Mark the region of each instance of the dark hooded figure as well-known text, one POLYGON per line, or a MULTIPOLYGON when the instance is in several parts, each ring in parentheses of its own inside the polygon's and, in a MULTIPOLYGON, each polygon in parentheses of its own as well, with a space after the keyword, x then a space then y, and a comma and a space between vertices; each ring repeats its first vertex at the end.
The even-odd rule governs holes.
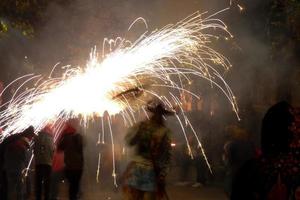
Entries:
POLYGON ((262 151, 265 156, 275 156, 281 153, 287 153, 289 150, 289 145, 293 138, 293 134, 289 127, 290 127, 293 121, 294 121, 294 117, 291 112, 292 108, 288 103, 283 101, 283 102, 278 103, 273 106, 269 109, 264 117, 262 122, 261 137, 261 147, 262 151))
POLYGON ((79 197, 80 188, 80 184, 82 176, 84 163, 83 145, 83 138, 82 136, 72 125, 68 124, 62 134, 62 136, 61 140, 58 144, 58 150, 64 152, 64 158, 65 168, 64 173, 65 171, 65 176, 69 183, 69 199, 72 200, 77 200, 79 197))
POLYGON ((288 200, 291 195, 294 182, 296 177, 299 177, 300 167, 298 158, 291 152, 291 145, 293 138, 292 126, 294 121, 294 117, 292 113, 293 108, 286 102, 280 102, 271 107, 267 112, 262 121, 261 138, 261 145, 262 155, 255 159, 248 161, 238 172, 236 177, 233 181, 231 199, 234 200, 257 200, 255 199, 264 200, 288 200))
POLYGON ((7 184, 7 195, 4 199, 7 197, 7 199, 15 199, 20 200, 24 198, 25 194, 25 188, 23 182, 23 172, 26 168, 29 160, 29 156, 30 152, 28 151, 30 147, 30 143, 34 136, 34 127, 30 126, 22 132, 10 136, 5 139, 1 145, 3 149, 1 150, 3 155, 1 155, 2 159, 3 171, 4 169, 6 179, 5 180, 7 184))
POLYGON ((154 200, 166 197, 165 184, 165 179, 170 159, 171 144, 170 139, 171 131, 165 125, 164 120, 164 116, 173 114, 174 112, 168 110, 160 103, 148 106, 148 109, 152 114, 149 120, 141 122, 130 129, 125 138, 126 142, 129 147, 135 147, 135 154, 128 165, 123 177, 124 200, 141 200, 145 199, 154 200))

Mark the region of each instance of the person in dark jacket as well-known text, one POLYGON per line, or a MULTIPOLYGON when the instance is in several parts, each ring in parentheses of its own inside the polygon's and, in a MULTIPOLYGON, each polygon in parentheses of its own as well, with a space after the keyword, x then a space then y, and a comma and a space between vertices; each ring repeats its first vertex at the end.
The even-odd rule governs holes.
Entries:
POLYGON ((58 200, 59 198, 59 188, 64 178, 64 153, 61 151, 57 151, 57 150, 54 152, 52 165, 51 182, 51 189, 50 200, 58 200))
POLYGON ((227 142, 225 142, 224 146, 223 161, 225 165, 226 171, 224 181, 224 189, 227 195, 230 196, 232 184, 232 180, 235 179, 237 173, 244 164, 248 161, 256 157, 256 150, 255 146, 251 140, 248 133, 242 128, 239 126, 235 125, 231 125, 226 128, 228 133, 229 138, 228 138, 227 142))
POLYGON ((292 194, 292 190, 294 183, 299 176, 300 162, 299 155, 293 153, 291 146, 294 136, 291 128, 294 122, 294 116, 292 113, 293 108, 286 102, 279 102, 269 109, 263 119, 261 133, 261 146, 262 154, 257 158, 246 162, 237 173, 237 177, 233 181, 231 199, 234 200, 283 200, 288 200, 292 194))
POLYGON ((69 199, 72 200, 77 200, 79 195, 81 178, 82 176, 84 163, 83 146, 83 138, 81 134, 77 132, 77 130, 69 124, 65 129, 62 134, 63 134, 61 140, 58 145, 58 150, 64 152, 65 174, 65 176, 69 183, 69 199))
POLYGON ((4 141, 5 147, 3 158, 4 159, 3 168, 5 171, 7 183, 7 197, 9 200, 12 199, 22 200, 24 197, 24 185, 22 180, 24 175, 22 173, 24 169, 26 169, 29 159, 29 153, 30 143, 34 135, 34 129, 31 125, 29 128, 25 129, 22 133, 13 135, 9 137, 4 141))
POLYGON ((42 129, 34 139, 33 151, 35 160, 35 192, 36 200, 41 200, 43 195, 44 196, 44 200, 48 200, 49 199, 50 191, 50 186, 51 168, 53 156, 54 148, 53 138, 52 134, 51 125, 47 125, 46 127, 42 129))
MULTIPOLYGON (((0 199, 2 200, 6 200, 7 198, 7 183, 5 171, 3 167, 4 159, 4 150, 5 144, 0 142, 0 199)), ((1 138, 3 131, 2 133, 2 129, 0 129, 0 136, 1 138)))

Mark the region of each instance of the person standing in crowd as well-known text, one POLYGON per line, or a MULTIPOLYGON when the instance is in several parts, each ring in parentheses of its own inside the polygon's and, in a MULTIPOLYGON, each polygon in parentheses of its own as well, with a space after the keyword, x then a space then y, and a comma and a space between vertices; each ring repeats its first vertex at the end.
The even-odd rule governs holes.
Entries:
POLYGON ((262 153, 259 157, 246 162, 237 173, 236 177, 233 181, 231 197, 231 200, 251 200, 255 199, 262 200, 284 200, 293 199, 293 188, 297 193, 297 187, 294 186, 299 182, 300 173, 298 169, 300 169, 299 149, 293 153, 291 146, 293 142, 295 135, 292 129, 294 122, 294 116, 292 113, 293 108, 286 102, 279 102, 269 109, 263 119, 261 133, 261 149, 262 153))
POLYGON ((206 179, 208 171, 208 168, 206 164, 205 159, 203 155, 197 140, 194 135, 190 135, 187 137, 188 143, 188 145, 184 143, 180 145, 179 153, 178 151, 179 156, 176 154, 179 158, 178 161, 180 169, 179 174, 179 182, 176 183, 176 185, 181 186, 185 186, 189 184, 188 178, 189 172, 191 168, 192 167, 196 169, 196 182, 194 182, 191 186, 196 188, 199 187, 204 186, 206 183, 206 179))
POLYGON ((52 168, 51 180, 50 193, 50 200, 58 200, 59 194, 59 187, 64 178, 64 153, 61 151, 55 150, 53 157, 52 168))
POLYGON ((224 184, 224 189, 227 195, 230 196, 231 190, 232 182, 236 175, 236 174, 241 167, 248 161, 256 157, 256 149, 254 143, 250 140, 249 135, 244 129, 239 126, 235 125, 230 125, 225 129, 227 130, 229 139, 225 142, 224 146, 223 161, 225 165, 226 169, 225 179, 224 184))
POLYGON ((30 143, 34 136, 34 129, 31 125, 29 128, 25 129, 22 133, 10 136, 4 141, 5 145, 4 158, 4 163, 3 163, 7 181, 7 199, 10 200, 24 200, 24 194, 23 175, 22 173, 24 169, 26 169, 29 159, 29 153, 30 143))
MULTIPOLYGON (((6 200, 7 198, 7 183, 4 167, 3 165, 4 161, 4 153, 5 145, 3 141, 1 144, 0 142, 0 199, 2 200, 6 200)), ((0 136, 3 133, 1 128, 0 131, 0 136)))
POLYGON ((82 176, 84 163, 83 146, 83 138, 81 134, 77 132, 77 131, 74 127, 69 124, 67 124, 67 125, 64 131, 63 131, 61 140, 58 145, 58 150, 64 152, 65 174, 65 176, 69 183, 69 199, 72 200, 77 200, 79 195, 81 178, 82 176))
POLYGON ((176 148, 178 148, 178 152, 176 152, 176 158, 177 158, 176 162, 178 163, 179 169, 179 181, 175 184, 178 186, 185 186, 189 184, 190 183, 188 180, 189 170, 192 164, 191 152, 189 152, 189 149, 186 143, 180 143, 175 145, 179 147, 176 148))
POLYGON ((124 199, 129 200, 136 200, 149 199, 156 200, 161 199, 164 197, 168 198, 165 189, 165 180, 167 173, 167 169, 170 162, 171 153, 171 142, 170 138, 171 132, 165 125, 164 120, 164 116, 174 114, 174 112, 169 111, 160 103, 152 105, 148 105, 148 109, 152 114, 150 119, 142 122, 131 128, 125 137, 126 143, 131 147, 135 147, 136 151, 132 160, 128 165, 126 170, 123 175, 123 185, 124 199))
POLYGON ((208 167, 205 160, 203 153, 200 148, 200 146, 195 138, 192 138, 190 144, 192 149, 193 157, 193 163, 196 169, 196 182, 191 186, 196 188, 198 187, 205 186, 206 184, 208 171, 208 167))
POLYGON ((52 163, 54 148, 53 138, 52 134, 51 125, 47 125, 46 127, 42 129, 34 139, 33 151, 35 160, 35 194, 36 200, 41 200, 43 195, 44 196, 44 200, 49 200, 50 190, 50 189, 51 167, 52 163))

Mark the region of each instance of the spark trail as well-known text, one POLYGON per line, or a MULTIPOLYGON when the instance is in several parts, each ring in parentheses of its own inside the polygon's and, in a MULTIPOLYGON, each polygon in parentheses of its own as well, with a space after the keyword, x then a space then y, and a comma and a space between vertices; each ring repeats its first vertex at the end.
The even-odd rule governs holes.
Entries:
MULTIPOLYGON (((134 113, 139 109, 144 109, 146 102, 153 97, 160 98, 169 108, 173 105, 181 107, 181 103, 178 94, 185 92, 192 94, 196 99, 200 97, 186 87, 187 83, 201 79, 205 79, 213 86, 221 90, 238 116, 238 110, 235 98, 230 88, 224 80, 223 75, 231 66, 230 62, 224 56, 213 49, 210 45, 220 37, 232 37, 224 23, 215 17, 219 12, 206 17, 207 13, 196 12, 175 24, 171 24, 150 33, 146 32, 133 42, 120 38, 113 40, 104 39, 103 49, 108 46, 111 50, 107 54, 104 50, 100 58, 95 48, 93 49, 85 67, 68 67, 62 77, 51 77, 44 79, 35 75, 27 75, 14 82, 23 81, 11 101, 4 105, 6 109, 0 113, 0 126, 3 130, 0 140, 9 135, 22 131, 32 124, 37 132, 49 123, 61 123, 71 118, 80 116, 86 120, 96 115, 102 116, 106 113, 113 115, 118 113, 122 114, 125 121, 130 125, 135 122, 134 113), (35 86, 24 90, 26 84, 34 82, 35 86)), ((184 120, 185 125, 189 126, 189 120, 184 120)), ((184 115, 184 110, 180 109, 180 113, 184 115)))

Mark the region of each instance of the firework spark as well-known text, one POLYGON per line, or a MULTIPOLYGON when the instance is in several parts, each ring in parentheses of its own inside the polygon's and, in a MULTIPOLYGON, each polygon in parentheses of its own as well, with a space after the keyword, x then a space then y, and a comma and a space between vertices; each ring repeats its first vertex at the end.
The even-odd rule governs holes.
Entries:
MULTIPOLYGON (((123 115, 124 119, 130 124, 135 123, 134 112, 139 108, 144 108, 146 101, 156 96, 170 107, 175 105, 181 108, 181 104, 178 94, 186 91, 198 99, 200 97, 185 87, 186 83, 190 83, 195 80, 202 79, 208 80, 210 84, 221 90, 228 99, 234 111, 238 114, 235 98, 230 88, 224 80, 223 75, 231 66, 230 62, 221 54, 209 46, 221 36, 225 38, 232 37, 226 26, 221 20, 214 18, 216 14, 207 17, 198 12, 191 15, 174 25, 168 25, 151 33, 145 32, 134 43, 120 37, 114 40, 104 39, 103 49, 108 45, 114 49, 107 53, 103 52, 101 57, 98 56, 96 49, 92 50, 89 60, 84 68, 76 67, 77 68, 68 67, 62 77, 43 79, 39 76, 29 75, 20 78, 16 81, 25 80, 17 90, 13 98, 5 105, 6 109, 0 113, 0 125, 3 130, 2 139, 7 136, 22 131, 31 124, 37 132, 49 123, 62 123, 70 118, 80 116, 84 119, 95 116, 102 116, 106 113, 113 115, 119 113, 123 115), (34 82, 36 86, 21 92, 28 82, 34 82), (164 88, 168 95, 161 94, 159 88, 164 88), (219 35, 210 34, 216 30, 219 35)), ((185 124, 190 125, 189 121, 184 117, 185 124)), ((183 115, 185 110, 179 109, 183 115)))

